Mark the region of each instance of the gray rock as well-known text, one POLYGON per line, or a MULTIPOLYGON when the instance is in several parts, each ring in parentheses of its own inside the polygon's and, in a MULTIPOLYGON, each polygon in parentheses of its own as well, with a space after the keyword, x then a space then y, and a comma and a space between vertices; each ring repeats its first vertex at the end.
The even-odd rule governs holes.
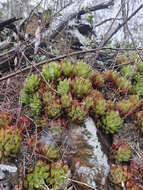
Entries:
POLYGON ((5 176, 4 172, 0 169, 0 180, 4 179, 5 177, 5 176))
POLYGON ((75 172, 75 176, 77 177, 79 181, 88 185, 89 187, 86 186, 82 186, 82 189, 86 190, 91 189, 90 186, 94 189, 99 189, 102 185, 102 189, 107 189, 106 185, 106 178, 109 172, 108 158, 107 157, 105 153, 103 152, 101 144, 99 141, 97 134, 97 130, 94 122, 92 118, 88 118, 85 122, 85 126, 81 126, 73 125, 70 130, 71 137, 72 139, 70 143, 69 141, 69 146, 71 146, 72 162, 72 166, 75 172))
POLYGON ((9 173, 13 173, 17 172, 17 167, 15 166, 8 165, 4 164, 0 164, 0 169, 3 171, 8 171, 9 173))

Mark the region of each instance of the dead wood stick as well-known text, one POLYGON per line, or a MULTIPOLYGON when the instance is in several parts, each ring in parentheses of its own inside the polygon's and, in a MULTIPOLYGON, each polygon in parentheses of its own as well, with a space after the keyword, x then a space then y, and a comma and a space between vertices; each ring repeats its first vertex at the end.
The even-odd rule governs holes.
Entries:
MULTIPOLYGON (((51 59, 43 61, 35 65, 37 67, 44 65, 45 63, 49 63, 53 61, 55 61, 66 58, 66 57, 78 55, 83 54, 90 53, 94 53, 99 49, 97 48, 95 49, 87 50, 83 51, 79 51, 73 52, 69 54, 65 54, 51 59)), ((25 72, 31 69, 31 66, 29 66, 25 68, 17 71, 18 72, 15 72, 1 78, 0 77, 0 82, 5 80, 9 78, 11 78, 23 72, 25 72)), ((108 47, 104 47, 100 49, 103 50, 109 49, 115 51, 135 51, 135 48, 114 48, 108 47)), ((139 50, 143 50, 143 48, 136 48, 139 50)))
MULTIPOLYGON (((48 60, 43 61, 35 65, 35 67, 39 67, 45 64, 46 63, 51 63, 49 62, 60 60, 70 56, 74 56, 76 55, 88 53, 92 53, 96 52, 97 49, 93 49, 89 50, 81 51, 74 52, 67 54, 62 55, 48 60)), ((32 66, 29 66, 25 68, 12 73, 8 75, 1 78, 0 77, 0 82, 5 80, 9 78, 11 78, 23 72, 25 72, 31 69, 32 66)))

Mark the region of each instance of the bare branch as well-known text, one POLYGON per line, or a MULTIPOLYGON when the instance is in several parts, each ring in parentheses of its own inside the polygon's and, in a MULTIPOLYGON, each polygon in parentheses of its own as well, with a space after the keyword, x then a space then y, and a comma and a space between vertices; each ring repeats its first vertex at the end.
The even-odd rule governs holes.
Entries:
POLYGON ((106 40, 103 45, 106 45, 109 40, 118 32, 120 28, 121 28, 134 16, 143 8, 143 4, 141 4, 128 18, 121 24, 119 24, 119 25, 111 34, 106 40))

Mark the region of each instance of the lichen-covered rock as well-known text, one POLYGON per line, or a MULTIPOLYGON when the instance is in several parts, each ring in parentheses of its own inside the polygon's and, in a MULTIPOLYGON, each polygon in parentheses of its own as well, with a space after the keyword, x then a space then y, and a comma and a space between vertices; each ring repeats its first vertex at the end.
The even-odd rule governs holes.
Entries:
POLYGON ((118 111, 115 111, 111 110, 111 111, 106 113, 105 118, 102 119, 103 125, 104 130, 105 128, 106 133, 110 133, 112 134, 119 130, 123 125, 123 121, 120 116, 118 111))
POLYGON ((48 64, 45 64, 42 69, 42 73, 46 80, 48 81, 52 81, 53 79, 53 81, 59 77, 60 77, 61 73, 61 68, 60 64, 59 64, 56 62, 52 62, 48 64))
MULTIPOLYGON (((90 186, 94 189, 100 189, 101 185, 107 177, 110 167, 108 163, 108 158, 104 151, 104 148, 101 143, 101 139, 99 137, 97 133, 97 128, 96 124, 93 119, 89 117, 85 120, 84 127, 80 127, 82 125, 72 124, 69 130, 69 134, 66 138, 70 148, 72 157, 71 158, 71 168, 74 173, 76 173, 76 180, 77 180, 90 186)), ((84 185, 80 184, 79 185, 79 189, 85 190, 89 190, 90 188, 84 185)), ((104 140, 106 139, 103 136, 104 140)))

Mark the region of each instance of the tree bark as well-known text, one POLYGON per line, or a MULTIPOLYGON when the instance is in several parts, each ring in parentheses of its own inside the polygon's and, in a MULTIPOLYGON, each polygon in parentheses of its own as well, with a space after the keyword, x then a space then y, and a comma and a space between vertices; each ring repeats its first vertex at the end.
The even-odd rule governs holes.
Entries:
MULTIPOLYGON (((123 21, 124 23, 127 17, 126 11, 127 12, 126 8, 126 4, 125 0, 121 0, 122 10, 122 15, 123 21)), ((124 41, 127 41, 129 36, 128 37, 127 23, 123 26, 124 37, 124 41)))

